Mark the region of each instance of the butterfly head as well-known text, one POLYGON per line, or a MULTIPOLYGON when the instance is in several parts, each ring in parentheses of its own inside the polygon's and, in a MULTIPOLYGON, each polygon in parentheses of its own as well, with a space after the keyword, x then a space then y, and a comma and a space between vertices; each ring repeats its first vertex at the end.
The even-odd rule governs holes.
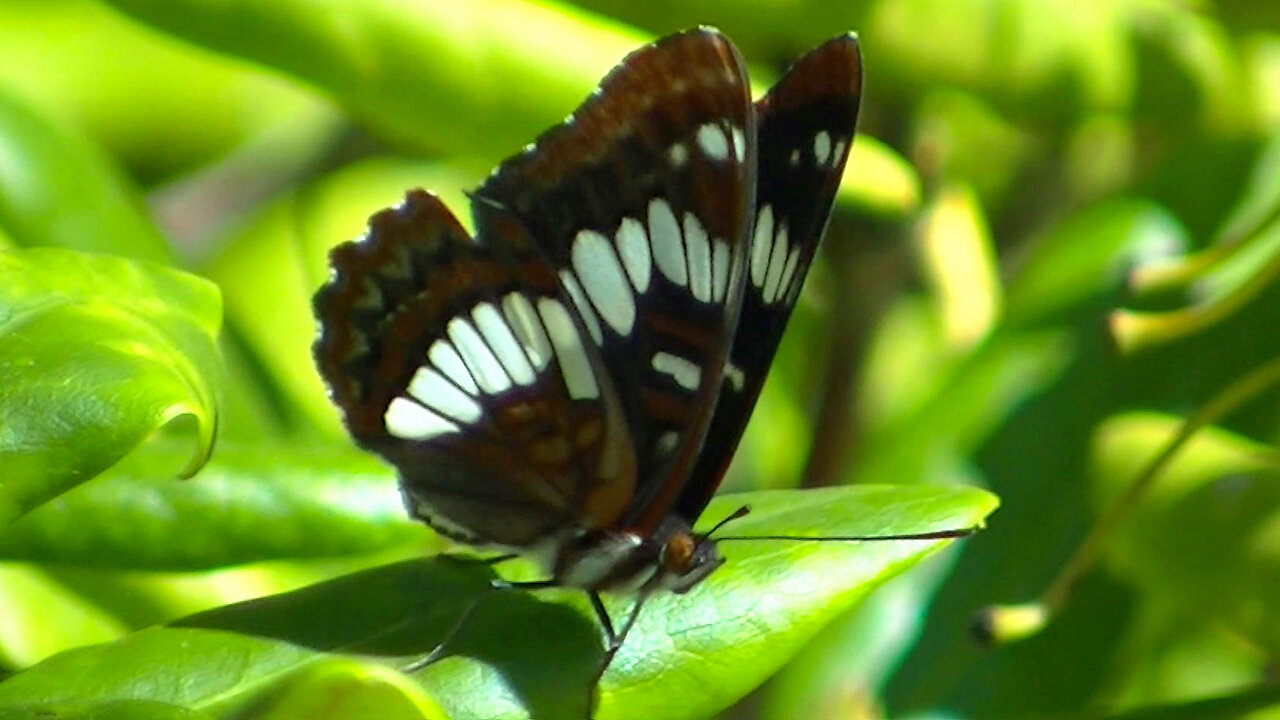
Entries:
POLYGON ((707 536, 693 533, 685 529, 673 533, 667 537, 661 548, 659 555, 660 568, 659 575, 662 586, 677 594, 682 594, 694 587, 724 563, 724 558, 720 554, 714 540, 707 536))
POLYGON ((714 540, 704 534, 693 532, 687 522, 677 516, 669 516, 651 533, 639 533, 628 531, 610 531, 585 533, 560 546, 554 572, 560 584, 594 590, 628 591, 645 593, 662 589, 682 594, 694 587, 724 563, 714 540))

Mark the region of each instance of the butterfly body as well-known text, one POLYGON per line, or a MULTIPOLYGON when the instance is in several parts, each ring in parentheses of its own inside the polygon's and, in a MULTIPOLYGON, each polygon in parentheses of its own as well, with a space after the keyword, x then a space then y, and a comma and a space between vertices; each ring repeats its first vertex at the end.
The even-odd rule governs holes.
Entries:
POLYGON ((445 535, 466 543, 497 546, 544 559, 551 584, 588 590, 615 647, 619 640, 595 592, 607 590, 686 592, 723 563, 712 539, 691 529, 722 478, 743 431, 821 237, 854 134, 862 71, 855 37, 843 34, 807 54, 763 99, 753 103, 742 57, 727 39, 712 29, 697 29, 664 38, 629 55, 570 117, 498 167, 472 195, 474 239, 435 195, 414 189, 399 206, 375 214, 364 237, 332 251, 333 278, 315 296, 321 331, 314 348, 317 364, 356 442, 395 465, 408 511, 445 535))

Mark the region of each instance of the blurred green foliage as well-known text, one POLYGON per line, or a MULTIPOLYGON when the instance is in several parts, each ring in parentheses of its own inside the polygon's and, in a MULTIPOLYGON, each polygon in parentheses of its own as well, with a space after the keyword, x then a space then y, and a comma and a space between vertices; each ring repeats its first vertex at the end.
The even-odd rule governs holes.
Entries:
POLYGON ((446 546, 402 513, 390 471, 350 446, 311 364, 311 294, 326 276, 325 252, 415 185, 433 188, 462 216, 467 187, 573 108, 620 57, 650 38, 700 23, 717 25, 737 42, 762 88, 796 55, 840 31, 859 31, 868 75, 860 131, 831 226, 725 489, 849 485, 800 505, 762 498, 762 529, 803 516, 833 532, 910 532, 928 518, 976 521, 992 508, 989 496, 950 487, 983 486, 1003 499, 986 531, 865 594, 927 553, 922 547, 841 555, 841 549, 742 550, 696 605, 657 600, 634 645, 605 680, 601 716, 767 718, 1280 717, 1274 671, 1280 651, 1280 414, 1274 369, 1280 358, 1280 6, 1270 0, 751 0, 411 3, 386 0, 0 0, 0 523, 0 679, 0 717, 262 718, 463 717, 577 716, 582 681, 599 645, 580 603, 508 598, 485 612, 470 660, 450 659, 411 678, 356 655, 412 655, 442 635, 486 571, 417 558, 446 546), (1040 633, 1010 646, 982 650, 965 635, 972 614, 984 605, 1035 600, 1153 458, 1176 450, 1099 546, 1096 560, 1040 633), (195 479, 172 479, 203 461, 216 426, 219 444, 195 479), (1197 416, 1210 424, 1176 447, 1181 428, 1197 416), (877 496, 880 484, 920 486, 877 496))

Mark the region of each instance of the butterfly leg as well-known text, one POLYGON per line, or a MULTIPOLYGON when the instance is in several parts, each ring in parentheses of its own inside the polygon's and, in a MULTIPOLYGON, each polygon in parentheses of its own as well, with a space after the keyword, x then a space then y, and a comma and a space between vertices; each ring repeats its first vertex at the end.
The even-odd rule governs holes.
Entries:
MULTIPOLYGON (((481 601, 493 592, 516 589, 521 590, 536 590, 556 587, 556 583, 552 580, 520 582, 510 582, 499 579, 492 579, 488 591, 478 595, 470 601, 442 639, 431 651, 400 669, 403 673, 413 673, 437 661, 443 657, 447 648, 452 642, 481 601)), ((500 562, 510 558, 510 556, 501 556, 493 562, 500 562)))
POLYGON ((606 635, 606 646, 605 653, 595 672, 588 688, 587 706, 588 710, 588 720, 591 720, 590 713, 600 681, 637 620, 642 606, 647 598, 647 594, 643 593, 638 596, 620 630, 615 631, 612 621, 598 593, 590 590, 588 596, 606 635))
POLYGON ((472 555, 466 554, 458 554, 445 552, 435 557, 442 562, 453 564, 464 567, 476 565, 481 565, 490 567, 518 558, 519 554, 511 553, 501 554, 489 557, 478 558, 472 555))

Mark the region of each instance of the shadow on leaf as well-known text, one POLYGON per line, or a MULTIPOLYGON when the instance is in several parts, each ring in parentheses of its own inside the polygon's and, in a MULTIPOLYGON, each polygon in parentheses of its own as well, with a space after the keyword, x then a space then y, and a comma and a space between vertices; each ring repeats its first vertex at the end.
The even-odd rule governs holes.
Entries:
POLYGON ((564 604, 545 601, 526 591, 492 591, 489 583, 496 575, 488 564, 468 559, 439 557, 404 562, 367 570, 288 593, 222 607, 175 621, 171 627, 210 629, 281 640, 318 651, 371 657, 401 669, 437 646, 473 600, 480 597, 479 605, 448 645, 443 659, 411 675, 452 708, 451 716, 483 716, 484 697, 495 691, 488 684, 497 680, 534 718, 583 717, 589 682, 602 654, 601 629, 587 616, 564 604), (499 677, 465 670, 451 658, 465 657, 491 667, 499 677))

